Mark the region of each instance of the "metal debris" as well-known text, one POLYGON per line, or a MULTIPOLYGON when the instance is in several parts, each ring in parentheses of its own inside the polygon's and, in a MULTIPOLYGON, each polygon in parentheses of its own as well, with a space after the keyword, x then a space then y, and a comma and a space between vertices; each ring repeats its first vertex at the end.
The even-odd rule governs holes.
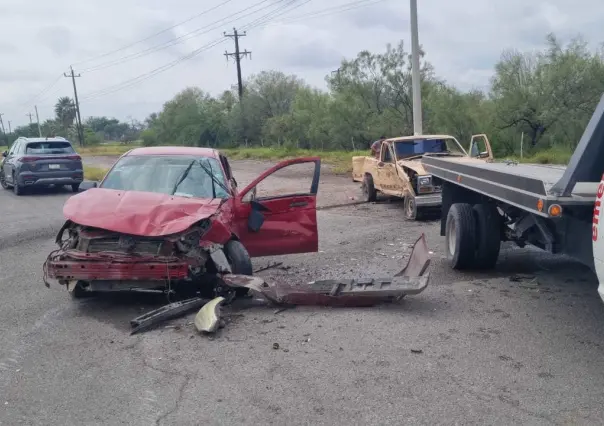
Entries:
POLYGON ((223 297, 216 297, 202 307, 196 315, 194 323, 196 328, 199 332, 213 333, 221 326, 221 305, 226 299, 223 297))
POLYGON ((172 319, 185 314, 195 309, 198 309, 208 302, 208 300, 199 298, 193 298, 182 301, 171 303, 162 307, 146 313, 130 321, 131 326, 133 329, 130 334, 132 335, 149 329, 167 320, 172 319))
POLYGON ((256 273, 271 269, 275 269, 277 268, 283 270, 288 270, 291 268, 288 266, 283 266, 283 262, 273 262, 275 263, 270 263, 263 267, 258 268, 252 272, 256 273))
POLYGON ((415 244, 406 266, 392 278, 331 280, 325 280, 315 281, 306 286, 297 286, 281 283, 268 283, 261 278, 241 275, 224 275, 223 279, 227 285, 234 287, 242 287, 247 288, 259 294, 271 302, 280 305, 308 305, 362 307, 371 306, 384 302, 398 300, 407 295, 415 295, 425 290, 429 281, 429 276, 426 271, 430 263, 430 256, 423 233, 415 244))

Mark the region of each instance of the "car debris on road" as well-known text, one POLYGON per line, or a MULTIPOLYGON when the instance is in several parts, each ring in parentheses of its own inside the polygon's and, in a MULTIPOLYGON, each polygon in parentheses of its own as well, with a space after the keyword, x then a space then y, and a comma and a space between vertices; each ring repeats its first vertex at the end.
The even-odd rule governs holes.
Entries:
MULTIPOLYGON (((220 276, 226 286, 232 288, 245 288, 265 299, 269 305, 289 306, 302 305, 345 307, 368 307, 383 303, 400 300, 407 295, 417 295, 427 288, 429 280, 427 269, 430 263, 430 255, 424 233, 414 243, 407 265, 391 278, 365 279, 320 280, 304 285, 288 285, 281 283, 269 283, 261 278, 227 273, 220 276)), ((131 334, 148 328, 179 315, 183 315, 196 308, 201 307, 195 318, 194 324, 198 332, 213 333, 223 325, 221 306, 229 301, 221 295, 209 301, 199 298, 170 304, 139 317, 131 322, 134 329, 131 334)))

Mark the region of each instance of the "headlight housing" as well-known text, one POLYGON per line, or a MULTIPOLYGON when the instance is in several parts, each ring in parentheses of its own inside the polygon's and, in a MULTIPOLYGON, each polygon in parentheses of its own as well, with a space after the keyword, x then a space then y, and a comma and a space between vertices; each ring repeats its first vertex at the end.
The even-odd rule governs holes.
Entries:
POLYGON ((418 184, 418 186, 422 187, 427 186, 432 186, 432 176, 430 175, 425 175, 421 176, 418 176, 417 180, 418 184))

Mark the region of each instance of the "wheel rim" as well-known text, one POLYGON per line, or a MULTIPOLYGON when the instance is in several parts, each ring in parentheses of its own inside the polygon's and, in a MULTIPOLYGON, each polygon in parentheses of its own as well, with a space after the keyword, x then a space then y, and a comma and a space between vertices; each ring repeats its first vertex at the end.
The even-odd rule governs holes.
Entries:
POLYGON ((368 193, 367 185, 365 181, 364 181, 362 185, 362 190, 363 194, 367 195, 368 193))
POLYGON ((407 205, 407 216, 408 218, 412 218, 414 214, 415 207, 414 205, 414 201, 412 198, 408 198, 407 205))
POLYGON ((455 221, 451 220, 449 224, 447 235, 448 237, 448 244, 449 254, 454 255, 456 247, 456 230, 455 221))

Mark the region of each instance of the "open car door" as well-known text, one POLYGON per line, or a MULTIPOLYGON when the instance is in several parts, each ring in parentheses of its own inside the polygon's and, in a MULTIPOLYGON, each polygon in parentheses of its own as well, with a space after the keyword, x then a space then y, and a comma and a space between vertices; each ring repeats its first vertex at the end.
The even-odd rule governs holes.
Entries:
POLYGON ((493 161, 493 154, 491 146, 488 138, 486 134, 477 134, 471 136, 470 147, 468 151, 469 155, 473 158, 483 159, 488 162, 493 161))
POLYGON ((318 234, 316 212, 316 200, 320 176, 320 157, 307 157, 283 161, 266 171, 238 194, 236 202, 235 220, 239 238, 248 251, 251 257, 256 257, 311 252, 318 252, 318 234), (308 173, 308 180, 303 176, 279 179, 280 171, 305 163, 313 168, 308 173), (271 177, 277 181, 277 188, 271 187, 259 191, 259 186, 271 177))

